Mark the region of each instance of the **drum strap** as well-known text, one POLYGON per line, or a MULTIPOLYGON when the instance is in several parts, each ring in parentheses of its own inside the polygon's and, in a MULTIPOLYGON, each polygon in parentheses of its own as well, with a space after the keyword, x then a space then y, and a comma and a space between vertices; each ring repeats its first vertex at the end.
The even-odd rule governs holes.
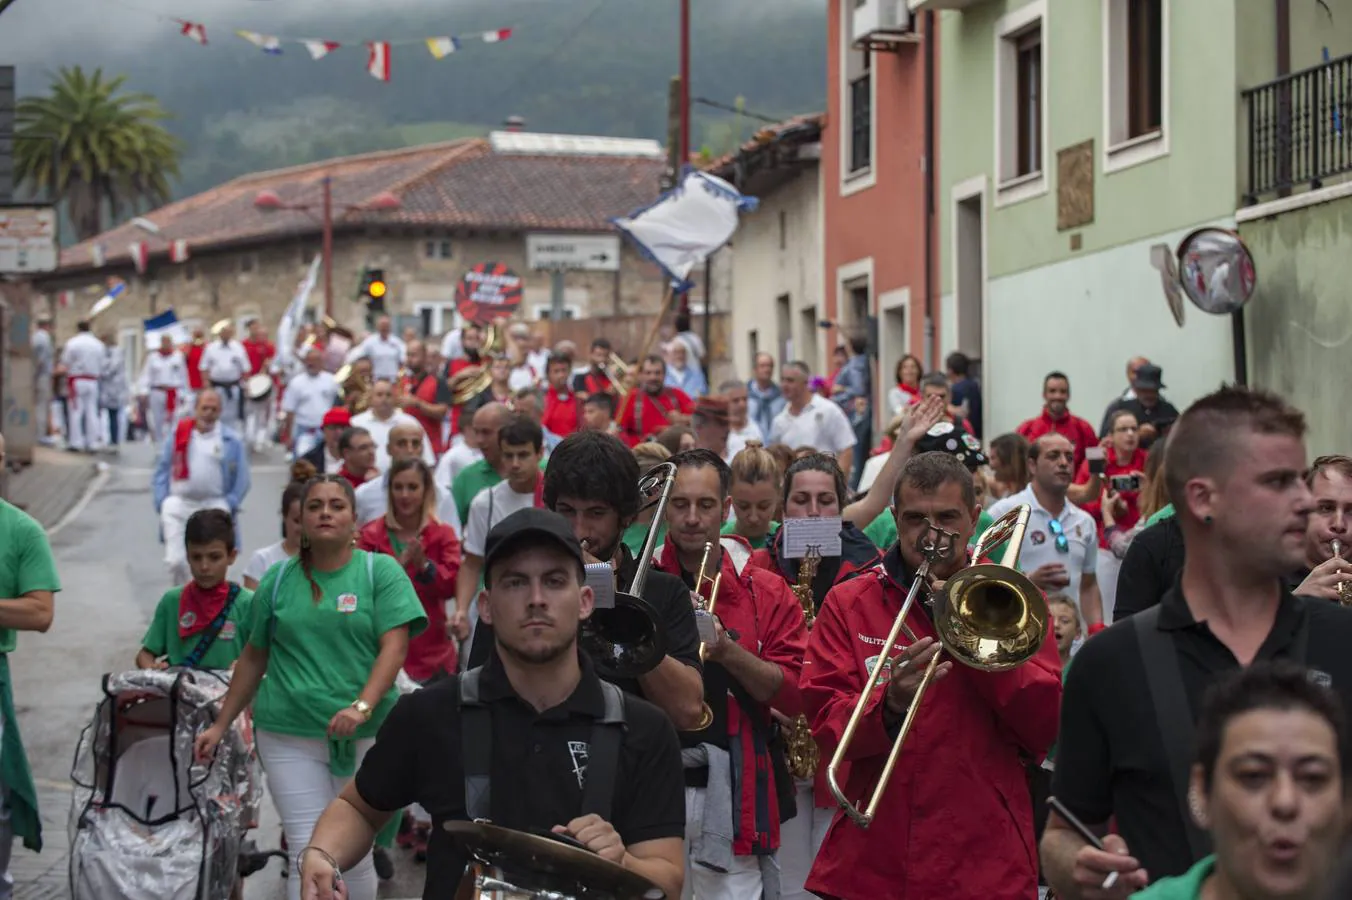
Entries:
MULTIPOLYGON (((462 744, 462 761, 465 783, 465 807, 469 820, 492 820, 490 776, 493 753, 491 708, 480 699, 481 666, 460 674, 459 686, 462 744)), ((620 688, 602 680, 601 685, 604 701, 604 713, 593 725, 586 766, 588 776, 585 780, 580 815, 595 814, 610 821, 615 783, 618 775, 620 751, 626 726, 624 693, 620 688)))

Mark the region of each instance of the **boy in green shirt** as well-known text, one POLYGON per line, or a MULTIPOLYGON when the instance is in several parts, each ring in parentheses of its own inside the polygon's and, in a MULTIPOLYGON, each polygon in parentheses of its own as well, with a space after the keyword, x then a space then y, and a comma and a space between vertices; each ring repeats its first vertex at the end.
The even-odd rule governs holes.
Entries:
POLYGON ((160 600, 134 663, 141 669, 164 669, 174 666, 224 670, 232 667, 245 646, 253 593, 225 579, 237 556, 234 525, 230 513, 220 510, 201 510, 190 517, 185 528, 185 542, 192 579, 187 585, 167 591, 160 600))

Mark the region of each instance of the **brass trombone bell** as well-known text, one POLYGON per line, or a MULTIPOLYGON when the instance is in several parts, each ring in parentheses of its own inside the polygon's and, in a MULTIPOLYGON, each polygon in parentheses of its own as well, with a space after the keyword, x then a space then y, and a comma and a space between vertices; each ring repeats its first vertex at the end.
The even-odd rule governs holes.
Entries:
MULTIPOLYGON (((1016 568, 1031 509, 1022 504, 1000 518, 985 531, 972 550, 972 557, 979 560, 989 550, 1007 541, 1009 545, 1000 563, 971 565, 949 578, 933 600, 931 616, 941 647, 959 663, 983 671, 1006 671, 1027 662, 1039 651, 1049 628, 1049 612, 1041 591, 1016 568)), ((911 727, 943 655, 937 652, 932 658, 906 712, 901 727, 865 808, 860 809, 846 797, 837 777, 873 692, 864 688, 827 767, 827 784, 845 813, 859 826, 866 829, 874 818, 911 727)), ((926 556, 865 684, 886 683, 892 656, 902 632, 914 643, 915 635, 904 622, 939 556, 942 537, 924 550, 926 556)), ((954 550, 950 534, 949 553, 954 550)))
MULTIPOLYGON (((709 562, 715 546, 714 542, 706 542, 698 574, 695 583, 695 594, 702 598, 701 611, 712 617, 715 613, 718 595, 721 586, 722 568, 720 564, 718 574, 711 576, 708 572, 709 562), (700 592, 705 583, 711 585, 707 599, 703 598, 700 592)), ((706 701, 702 706, 701 717, 693 730, 700 731, 707 729, 713 723, 713 711, 706 701)), ((705 663, 707 652, 707 645, 701 641, 699 652, 701 663, 705 663)))

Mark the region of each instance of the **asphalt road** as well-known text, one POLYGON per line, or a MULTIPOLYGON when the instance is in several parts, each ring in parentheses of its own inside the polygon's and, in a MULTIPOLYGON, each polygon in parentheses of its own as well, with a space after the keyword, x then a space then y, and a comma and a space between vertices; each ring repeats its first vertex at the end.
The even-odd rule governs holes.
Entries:
MULTIPOLYGON (((103 673, 130 669, 156 604, 168 584, 149 489, 153 458, 149 444, 125 448, 109 467, 88 503, 50 538, 64 589, 57 597, 55 622, 48 634, 21 636, 18 650, 10 656, 20 727, 40 791, 46 846, 40 857, 16 847, 14 869, 18 900, 41 900, 64 896, 65 836, 71 765, 79 733, 91 718, 103 673)), ((279 498, 288 476, 288 467, 280 450, 254 459, 252 486, 242 514, 243 547, 231 577, 236 579, 252 552, 279 539, 279 498)), ((381 898, 410 898, 422 895, 423 869, 407 853, 395 850, 396 878, 382 885, 381 898)), ((279 860, 246 881, 245 900, 286 900, 279 860)), ((270 802, 265 800, 262 826, 253 835, 261 847, 277 847, 281 827, 270 802)))

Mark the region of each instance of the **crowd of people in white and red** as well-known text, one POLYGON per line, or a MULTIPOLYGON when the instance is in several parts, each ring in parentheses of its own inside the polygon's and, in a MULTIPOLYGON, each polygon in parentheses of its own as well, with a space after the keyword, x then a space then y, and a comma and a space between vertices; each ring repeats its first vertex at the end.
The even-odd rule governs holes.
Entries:
MULTIPOLYGON (((257 333, 219 387, 174 383, 198 414, 159 422, 166 550, 178 584, 196 577, 190 520, 206 509, 237 510, 243 494, 193 462, 247 420, 244 444, 278 436, 293 449, 297 479, 279 500, 283 540, 252 554, 243 582, 256 596, 327 595, 331 573, 354 565, 351 547, 393 559, 417 594, 410 614, 343 638, 368 645, 345 666, 331 662, 332 647, 259 626, 257 598, 249 641, 272 649, 248 670, 273 711, 255 709, 263 761, 305 884, 343 867, 349 896, 370 899, 397 843, 428 864, 428 897, 453 887, 463 863, 432 826, 467 814, 468 756, 438 781, 434 753, 460 754, 459 725, 418 732, 414 696, 386 703, 397 670, 430 687, 480 672, 485 703, 515 698, 521 709, 494 714, 493 819, 515 828, 558 826, 606 857, 700 900, 779 898, 1120 898, 1312 898, 1352 896, 1352 869, 1341 862, 1347 826, 1352 613, 1342 605, 1352 568, 1342 557, 1352 520, 1352 457, 1307 458, 1304 414, 1270 392, 1227 385, 1180 411, 1166 400, 1162 368, 1141 357, 1128 362, 1123 391, 1093 423, 1072 413, 1070 377, 1053 370, 1016 431, 989 436, 971 359, 953 352, 938 373, 905 355, 883 386, 863 338, 837 348, 830 373, 761 353, 747 375, 710 386, 704 344, 683 320, 656 354, 622 362, 607 338, 547 348, 527 324, 502 325, 503 345, 490 349, 476 324, 432 341, 379 320, 374 333, 343 348, 354 375, 339 385, 326 354, 329 333, 304 333, 266 411, 227 385, 269 371, 272 349, 257 333), (635 679, 616 679, 634 710, 660 710, 656 724, 635 714, 618 758, 597 752, 601 694, 582 696, 596 673, 586 658, 563 695, 532 696, 530 666, 555 666, 518 650, 523 631, 504 622, 502 561, 520 536, 614 570, 617 590, 630 589, 648 537, 655 547, 644 595, 667 639, 663 664, 635 679), (972 548, 991 524, 1021 506, 1029 510, 1016 564, 1046 601, 1046 638, 1020 665, 993 672, 954 662, 941 644, 934 603, 947 580, 978 561, 962 551, 929 561, 903 643, 869 680, 935 529, 972 548), (869 828, 840 812, 823 774, 862 695, 867 697, 839 778, 853 801, 871 794, 926 669, 934 672, 869 828), (802 517, 839 518, 841 550, 808 571, 785 544, 783 522, 802 517), (282 727, 276 712, 310 705, 317 671, 332 702, 310 727, 282 727), (790 771, 790 735, 802 715, 819 754, 815 771, 790 771), (615 786, 596 825, 575 808, 603 767, 615 786), (661 514, 638 493, 639 476, 667 463, 672 483, 661 514), (358 838, 341 838, 348 811, 372 826, 358 838), (715 615, 701 571, 722 573, 715 615), (334 735, 354 740, 345 766, 335 764, 334 735)), ((569 583, 559 621, 584 618, 592 588, 569 583)), ((226 357, 232 337, 206 341, 202 359, 226 357)), ((381 604, 383 568, 364 576, 381 604)))

